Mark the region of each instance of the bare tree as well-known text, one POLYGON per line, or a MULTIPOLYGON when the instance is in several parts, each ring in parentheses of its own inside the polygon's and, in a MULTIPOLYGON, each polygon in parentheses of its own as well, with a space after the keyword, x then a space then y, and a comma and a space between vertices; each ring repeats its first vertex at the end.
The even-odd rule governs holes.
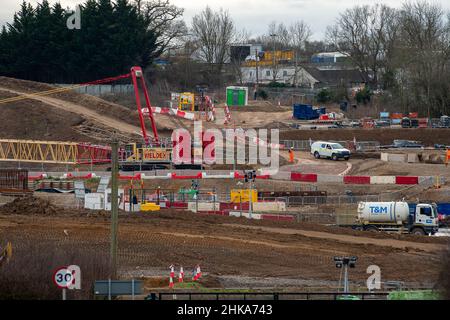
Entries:
POLYGON ((217 12, 214 12, 208 5, 201 13, 194 16, 192 20, 192 35, 197 44, 198 50, 200 57, 210 65, 210 72, 221 73, 224 65, 228 58, 230 45, 234 42, 236 34, 234 23, 228 12, 221 9, 217 12))
POLYGON ((297 82, 298 74, 300 70, 299 62, 299 58, 301 54, 301 52, 305 50, 306 43, 310 38, 312 36, 312 32, 309 26, 303 21, 298 21, 289 26, 289 40, 294 52, 295 71, 294 76, 293 82, 294 86, 297 86, 297 82))
POLYGON ((158 50, 157 55, 161 55, 171 48, 180 47, 182 44, 181 38, 187 34, 187 28, 185 22, 181 19, 184 9, 175 6, 170 3, 170 0, 134 0, 136 6, 144 17, 149 23, 150 27, 158 36, 158 50))
POLYGON ((386 57, 390 55, 389 50, 393 48, 392 44, 395 42, 397 33, 393 32, 397 23, 397 15, 395 10, 385 5, 376 4, 372 6, 358 6, 345 10, 339 17, 334 25, 327 28, 327 39, 331 43, 341 52, 350 54, 350 58, 353 62, 361 71, 372 75, 372 81, 374 85, 378 85, 378 73, 383 66, 386 57))
POLYGON ((448 93, 450 90, 449 82, 450 66, 450 16, 446 16, 441 6, 421 1, 416 2, 410 2, 403 5, 400 15, 401 35, 401 62, 400 67, 405 70, 409 77, 409 82, 412 92, 417 100, 425 104, 427 108, 426 112, 428 116, 445 112, 449 112, 450 95, 448 93))

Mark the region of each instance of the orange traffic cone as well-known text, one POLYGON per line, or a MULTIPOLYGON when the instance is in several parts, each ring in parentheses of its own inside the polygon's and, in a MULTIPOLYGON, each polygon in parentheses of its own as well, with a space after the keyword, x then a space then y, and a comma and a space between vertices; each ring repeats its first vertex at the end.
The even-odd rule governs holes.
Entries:
POLYGON ((170 276, 169 284, 169 288, 171 288, 171 290, 174 286, 173 278, 171 277, 170 276))
POLYGON ((184 279, 184 273, 182 265, 180 268, 179 279, 178 278, 180 284, 181 283, 182 283, 184 279))

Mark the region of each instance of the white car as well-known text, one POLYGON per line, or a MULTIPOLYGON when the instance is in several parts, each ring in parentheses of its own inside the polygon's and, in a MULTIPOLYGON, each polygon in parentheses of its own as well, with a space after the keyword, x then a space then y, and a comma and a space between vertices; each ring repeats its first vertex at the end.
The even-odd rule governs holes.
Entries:
POLYGON ((319 141, 315 141, 311 146, 311 153, 316 159, 325 158, 329 158, 333 160, 337 160, 341 158, 346 159, 344 160, 349 160, 351 153, 348 149, 344 148, 341 144, 333 142, 319 141))

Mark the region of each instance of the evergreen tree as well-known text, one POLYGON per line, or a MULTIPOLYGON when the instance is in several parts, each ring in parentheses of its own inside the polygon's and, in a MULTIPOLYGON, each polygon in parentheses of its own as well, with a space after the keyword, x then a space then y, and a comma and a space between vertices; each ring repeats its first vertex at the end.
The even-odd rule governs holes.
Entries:
POLYGON ((126 73, 134 65, 139 65, 144 68, 150 64, 155 56, 159 55, 158 42, 159 33, 150 28, 150 23, 137 8, 136 5, 127 0, 86 0, 82 6, 81 19, 81 30, 69 30, 65 25, 72 12, 66 10, 58 3, 51 6, 48 0, 42 0, 35 8, 24 0, 20 8, 13 18, 13 22, 3 27, 0 33, 0 75, 45 82, 56 83, 79 83, 126 73))

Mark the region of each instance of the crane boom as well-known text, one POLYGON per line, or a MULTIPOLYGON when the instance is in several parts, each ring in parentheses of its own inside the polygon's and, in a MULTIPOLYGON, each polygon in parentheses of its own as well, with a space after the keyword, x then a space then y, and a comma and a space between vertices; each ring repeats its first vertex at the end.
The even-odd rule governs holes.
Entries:
POLYGON ((159 145, 160 143, 155 121, 151 106, 150 100, 146 84, 143 73, 142 68, 138 66, 131 67, 131 74, 133 83, 139 117, 142 132, 145 143, 147 146, 150 145, 150 140, 147 134, 146 128, 145 126, 144 115, 142 111, 142 106, 140 97, 139 86, 139 81, 143 91, 145 99, 146 106, 148 110, 148 115, 151 122, 152 129, 154 137, 154 144, 159 145))

